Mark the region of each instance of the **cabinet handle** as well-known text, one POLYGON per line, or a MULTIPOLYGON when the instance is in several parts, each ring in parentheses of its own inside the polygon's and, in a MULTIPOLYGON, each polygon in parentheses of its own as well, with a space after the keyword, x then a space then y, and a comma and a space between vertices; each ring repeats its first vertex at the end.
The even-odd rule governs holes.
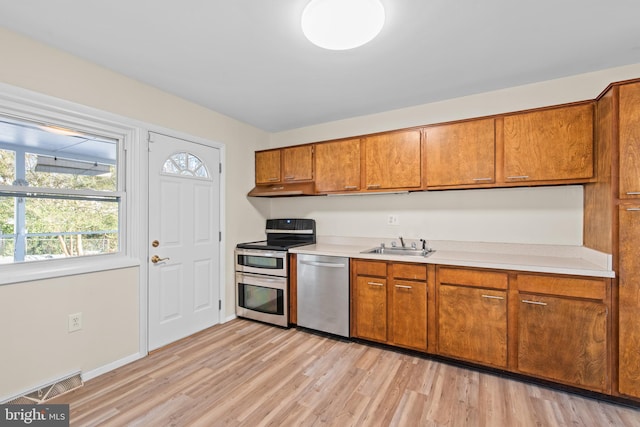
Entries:
POLYGON ((504 297, 498 296, 488 295, 482 294, 481 296, 482 298, 493 299, 500 300, 504 300, 504 297))
POLYGON ((366 282, 370 285, 375 286, 384 286, 384 284, 383 283, 375 282, 366 282))
POLYGON ((494 179, 490 177, 486 177, 488 178, 473 178, 473 181, 491 181, 494 179))
POLYGON ((355 186, 350 185, 348 186, 344 186, 344 189, 347 190, 354 190, 358 188, 359 187, 355 186))
POLYGON ((294 176, 285 176, 284 179, 287 180, 292 180, 296 177, 294 176))
POLYGON ((367 186, 367 189, 377 189, 381 187, 381 185, 379 184, 371 184, 367 186))
POLYGON ((273 182, 277 181, 280 179, 276 177, 272 177, 267 179, 269 180, 267 181, 273 182))
POLYGON ((525 300, 521 300, 522 303, 531 304, 536 305, 545 306, 548 304, 546 303, 537 301, 525 300))
POLYGON ((640 211, 640 208, 628 208, 625 210, 630 211, 640 211))
POLYGON ((397 288, 408 289, 412 289, 412 286, 402 285, 397 285, 396 283, 395 287, 397 288))
POLYGON ((508 179, 528 179, 529 177, 530 176, 526 176, 522 175, 524 176, 510 176, 506 178, 508 179))
POLYGON ((633 192, 626 192, 627 195, 640 195, 640 191, 635 191, 633 192))

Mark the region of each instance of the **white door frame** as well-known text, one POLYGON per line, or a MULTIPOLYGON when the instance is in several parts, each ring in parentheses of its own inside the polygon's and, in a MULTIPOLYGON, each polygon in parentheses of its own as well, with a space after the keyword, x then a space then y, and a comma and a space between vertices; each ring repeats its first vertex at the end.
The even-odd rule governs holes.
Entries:
POLYGON ((140 227, 144 229, 144 238, 140 240, 139 254, 144 254, 145 267, 140 266, 141 276, 144 275, 144 281, 140 281, 140 352, 144 355, 148 354, 149 348, 148 320, 149 296, 149 274, 151 250, 149 243, 148 217, 149 213, 149 150, 150 146, 149 137, 149 132, 157 133, 218 149, 220 150, 220 196, 219 210, 221 238, 220 242, 219 261, 219 298, 222 302, 219 317, 221 323, 226 322, 226 291, 225 255, 226 239, 225 227, 226 221, 225 217, 226 183, 226 153, 224 144, 219 143, 178 131, 157 126, 147 126, 139 131, 143 134, 140 141, 144 143, 145 150, 144 167, 136 174, 138 178, 144 180, 144 194, 140 196, 146 198, 145 208, 146 212, 144 225, 140 223, 140 227))

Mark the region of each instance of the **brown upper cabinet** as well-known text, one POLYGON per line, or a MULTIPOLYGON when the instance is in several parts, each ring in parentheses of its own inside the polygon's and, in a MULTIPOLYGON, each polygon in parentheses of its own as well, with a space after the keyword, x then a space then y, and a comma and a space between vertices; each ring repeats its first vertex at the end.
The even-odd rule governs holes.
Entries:
POLYGON ((619 115, 620 175, 619 198, 624 199, 640 197, 640 87, 640 83, 622 85, 619 88, 619 115))
POLYGON ((504 182, 549 181, 591 179, 594 173, 594 164, 593 123, 594 109, 593 102, 508 115, 503 118, 504 158, 504 182))
POLYGON ((315 187, 317 192, 322 193, 355 191, 360 190, 360 182, 361 178, 360 171, 361 156, 360 147, 360 138, 337 141, 316 144, 315 150, 315 168, 316 172, 315 187))
MULTIPOLYGON (((392 131, 330 141, 256 152, 256 184, 313 183, 314 187, 309 194, 360 192, 415 191, 427 189, 474 188, 593 183, 598 179, 595 159, 602 157, 595 144, 595 101, 581 102, 461 121, 392 131)), ((636 107, 640 102, 640 83, 628 82, 619 86, 619 110, 615 111, 616 127, 611 133, 619 129, 620 169, 629 172, 620 176, 620 199, 640 198, 640 110, 636 107)))
POLYGON ((255 184, 266 184, 277 183, 281 181, 281 149, 274 150, 258 151, 255 154, 255 184))
POLYGON ((417 189, 421 187, 421 130, 404 130, 365 137, 362 141, 364 153, 364 184, 366 190, 409 189, 417 189))
POLYGON ((313 180, 313 163, 314 145, 304 145, 302 146, 298 146, 283 148, 282 150, 283 168, 283 182, 288 182, 309 181, 313 180))
POLYGON ((313 156, 314 150, 313 145, 303 145, 270 150, 258 151, 255 154, 255 181, 257 185, 262 184, 271 184, 284 182, 313 181, 313 156))
POLYGON ((495 182, 495 119, 491 118, 444 125, 427 127, 424 131, 425 137, 425 144, 426 186, 431 187, 490 184, 495 182))

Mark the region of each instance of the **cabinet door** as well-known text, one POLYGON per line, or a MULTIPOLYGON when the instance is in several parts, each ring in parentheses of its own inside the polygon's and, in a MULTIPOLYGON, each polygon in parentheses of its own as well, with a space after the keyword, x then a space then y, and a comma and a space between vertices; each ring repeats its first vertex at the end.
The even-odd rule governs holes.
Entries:
POLYGON ((365 185, 367 190, 410 188, 419 188, 421 184, 421 140, 420 131, 416 130, 393 132, 364 138, 365 162, 365 185))
POLYGON ((506 182, 567 180, 576 179, 587 179, 592 177, 594 168, 593 153, 593 103, 505 116, 503 124, 504 138, 504 176, 506 182))
POLYGON ((640 83, 625 85, 619 87, 619 132, 620 154, 620 198, 635 198, 640 197, 640 83))
POLYGON ((399 346, 407 347, 426 351, 427 347, 427 286, 426 282, 409 281, 399 280, 395 279, 391 291, 392 298, 391 317, 391 331, 392 343, 399 346))
POLYGON ((507 367, 507 311, 506 292, 502 291, 447 285, 439 285, 438 290, 438 346, 440 354, 499 367, 507 367))
POLYGON ((386 279, 366 276, 358 276, 356 282, 356 299, 355 303, 356 325, 356 333, 358 337, 384 342, 387 342, 387 292, 386 279))
POLYGON ((576 299, 520 293, 518 309, 518 338, 517 369, 521 372, 581 387, 603 392, 607 390, 607 310, 605 305, 596 301, 576 299))
POLYGON ((281 178, 281 150, 269 150, 267 151, 260 151, 255 153, 255 178, 256 184, 267 184, 280 182, 281 178))
POLYGON ((306 181, 313 180, 313 145, 306 145, 304 146, 289 147, 283 149, 283 179, 285 182, 306 181))
POLYGON ((425 129, 426 141, 426 186, 450 186, 476 184, 485 184, 495 182, 495 119, 484 119, 455 124, 430 127, 425 129))
POLYGON ((351 139, 348 140, 317 144, 315 156, 316 172, 316 177, 315 184, 317 192, 332 192, 355 191, 360 189, 360 139, 351 139))
POLYGON ((619 265, 619 393, 640 398, 640 258, 637 251, 640 246, 640 206, 625 206, 621 208, 619 219, 620 252, 619 265))

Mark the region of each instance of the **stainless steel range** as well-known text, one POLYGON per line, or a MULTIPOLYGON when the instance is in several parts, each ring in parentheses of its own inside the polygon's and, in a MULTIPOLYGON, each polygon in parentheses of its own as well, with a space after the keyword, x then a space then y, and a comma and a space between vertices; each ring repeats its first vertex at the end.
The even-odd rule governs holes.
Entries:
POLYGON ((236 303, 236 312, 237 316, 256 320, 285 327, 289 326, 289 315, 288 311, 289 297, 289 275, 288 248, 316 243, 315 221, 311 219, 270 219, 265 223, 267 240, 237 244, 235 252, 236 287, 237 294, 236 303))

